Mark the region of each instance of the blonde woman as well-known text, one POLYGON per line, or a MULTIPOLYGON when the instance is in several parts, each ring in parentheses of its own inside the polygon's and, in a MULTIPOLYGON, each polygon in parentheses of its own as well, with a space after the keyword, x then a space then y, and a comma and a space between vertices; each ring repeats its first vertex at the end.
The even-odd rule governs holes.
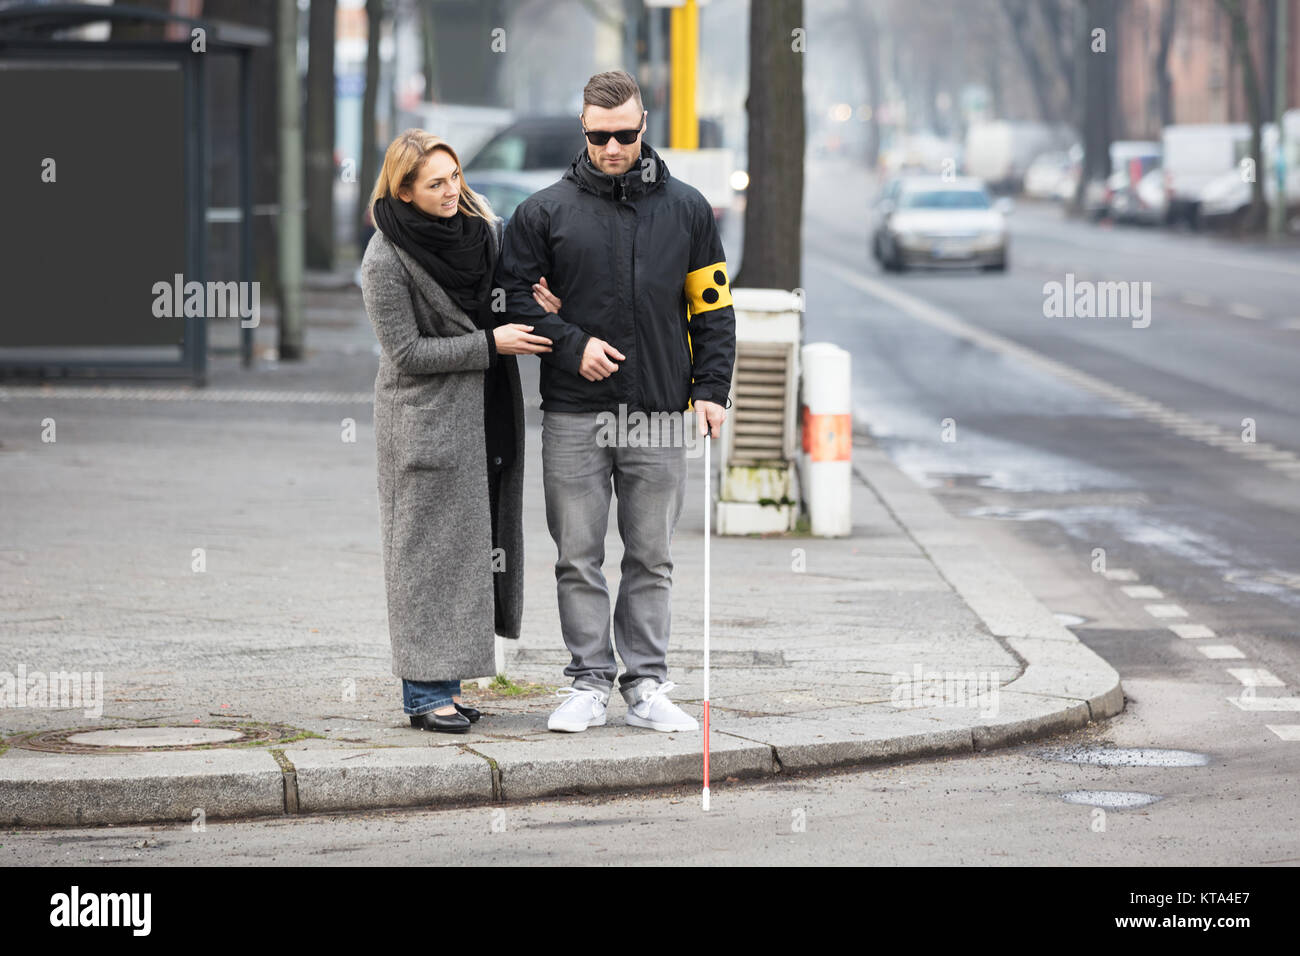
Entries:
MULTIPOLYGON (((403 706, 414 728, 463 734, 481 715, 460 701, 460 679, 495 673, 495 633, 515 640, 521 635, 522 579, 523 404, 516 355, 550 352, 551 340, 531 333, 533 326, 498 322, 502 315, 491 310, 502 223, 463 180, 459 158, 450 144, 422 130, 403 131, 389 146, 369 204, 377 229, 368 244, 361 265, 363 301, 382 349, 374 405, 381 540, 394 675, 403 679, 403 706)), ((558 311, 559 303, 540 276, 534 298, 548 311, 558 311)))

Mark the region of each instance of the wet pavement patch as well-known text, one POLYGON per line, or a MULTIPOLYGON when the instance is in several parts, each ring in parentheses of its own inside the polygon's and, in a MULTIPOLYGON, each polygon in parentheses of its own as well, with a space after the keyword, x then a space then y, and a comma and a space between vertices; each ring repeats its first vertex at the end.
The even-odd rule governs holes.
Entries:
POLYGON ((1112 809, 1126 809, 1147 806, 1164 798, 1160 796, 1140 792, 1079 790, 1065 793, 1061 797, 1068 803, 1112 809))
POLYGON ((1076 627, 1087 623, 1087 619, 1079 616, 1063 612, 1054 612, 1053 617, 1060 623, 1067 627, 1076 627))
POLYGON ((1209 765, 1210 755, 1185 750, 1150 748, 1127 748, 1080 746, 1040 750, 1035 754, 1045 759, 1063 762, 1101 766, 1164 767, 1187 767, 1209 765))

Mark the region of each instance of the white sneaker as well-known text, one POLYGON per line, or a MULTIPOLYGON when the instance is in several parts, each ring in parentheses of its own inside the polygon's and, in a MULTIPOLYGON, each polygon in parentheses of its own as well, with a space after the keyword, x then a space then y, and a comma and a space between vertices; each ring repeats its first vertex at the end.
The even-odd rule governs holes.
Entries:
POLYGON ((645 694, 644 698, 628 708, 625 719, 628 725, 642 727, 665 732, 698 730, 698 723, 694 718, 684 712, 667 698, 666 693, 677 685, 672 682, 663 682, 645 694))
POLYGON ((606 724, 606 700, 598 691, 583 688, 568 687, 557 690, 557 696, 568 697, 548 718, 548 729, 552 731, 573 732, 583 731, 592 726, 602 726, 606 724))

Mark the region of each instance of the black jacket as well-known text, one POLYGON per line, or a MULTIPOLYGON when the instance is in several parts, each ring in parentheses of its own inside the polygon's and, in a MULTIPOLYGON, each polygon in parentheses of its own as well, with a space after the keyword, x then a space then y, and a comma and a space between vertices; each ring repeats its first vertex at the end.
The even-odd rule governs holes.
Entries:
POLYGON ((656 152, 643 142, 640 164, 619 177, 602 173, 591 164, 584 147, 560 180, 532 195, 517 207, 506 228, 496 280, 504 290, 509 321, 534 325, 534 332, 553 340, 552 352, 541 355, 541 409, 561 412, 616 411, 620 403, 630 411, 686 411, 688 400, 707 400, 727 407, 735 356, 735 321, 725 258, 711 207, 698 190, 672 177, 656 152), (592 383, 578 373, 583 351, 591 335, 604 340, 627 356, 616 373, 592 383), (562 302, 560 314, 547 314, 532 297, 531 286, 542 275, 562 302))

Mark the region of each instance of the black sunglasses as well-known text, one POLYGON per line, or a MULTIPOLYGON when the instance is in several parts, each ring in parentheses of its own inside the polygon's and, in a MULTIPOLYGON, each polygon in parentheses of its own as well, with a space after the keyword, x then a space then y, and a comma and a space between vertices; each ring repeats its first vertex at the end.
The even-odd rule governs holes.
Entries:
POLYGON ((641 126, 635 129, 628 129, 616 131, 594 130, 587 130, 583 122, 583 131, 588 141, 593 145, 602 146, 607 144, 612 135, 620 145, 631 145, 643 131, 646 112, 643 110, 643 120, 641 126))

